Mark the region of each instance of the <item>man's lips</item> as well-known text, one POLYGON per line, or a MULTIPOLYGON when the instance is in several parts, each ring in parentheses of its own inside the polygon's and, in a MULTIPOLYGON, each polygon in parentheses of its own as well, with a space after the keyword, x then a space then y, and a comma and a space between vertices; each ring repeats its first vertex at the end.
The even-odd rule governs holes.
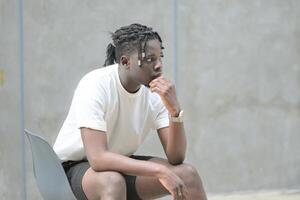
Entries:
POLYGON ((153 77, 157 78, 161 76, 162 74, 161 70, 160 72, 153 73, 153 77))

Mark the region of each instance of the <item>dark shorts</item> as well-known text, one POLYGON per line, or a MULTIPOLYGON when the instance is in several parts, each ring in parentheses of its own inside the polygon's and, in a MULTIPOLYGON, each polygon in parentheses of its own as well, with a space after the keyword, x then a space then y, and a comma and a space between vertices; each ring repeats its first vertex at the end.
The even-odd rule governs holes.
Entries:
MULTIPOLYGON (((80 161, 67 161, 62 163, 70 184, 73 192, 75 196, 78 200, 88 200, 84 193, 82 186, 82 180, 85 173, 90 167, 90 166, 87 160, 82 160, 80 161)), ((127 199, 134 200, 140 200, 135 187, 136 176, 126 175, 127 174, 122 174, 124 177, 126 182, 127 192, 127 199)), ((142 156, 134 155, 129 157, 139 160, 148 160, 152 158, 154 158, 150 156, 142 156)))

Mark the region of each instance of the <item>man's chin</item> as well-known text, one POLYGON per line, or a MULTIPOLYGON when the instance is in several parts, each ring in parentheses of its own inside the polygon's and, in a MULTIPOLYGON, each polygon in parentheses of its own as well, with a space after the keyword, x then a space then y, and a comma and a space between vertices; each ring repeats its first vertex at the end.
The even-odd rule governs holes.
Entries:
POLYGON ((162 73, 158 73, 160 74, 153 75, 151 81, 149 83, 154 80, 162 76, 162 73))
POLYGON ((150 88, 150 83, 154 80, 162 76, 162 73, 158 73, 158 74, 152 76, 150 80, 149 79, 148 83, 144 84, 143 85, 148 88, 150 88))
POLYGON ((154 79, 155 79, 162 76, 162 72, 159 72, 154 75, 154 79))

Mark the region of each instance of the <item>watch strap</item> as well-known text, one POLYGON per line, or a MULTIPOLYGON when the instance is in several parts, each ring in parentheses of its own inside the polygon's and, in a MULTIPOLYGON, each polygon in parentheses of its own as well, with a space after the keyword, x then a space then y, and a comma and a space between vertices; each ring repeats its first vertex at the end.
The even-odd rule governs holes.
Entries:
POLYGON ((169 120, 172 122, 178 123, 182 123, 183 121, 183 111, 182 109, 179 113, 178 117, 171 117, 173 116, 169 115, 169 120))

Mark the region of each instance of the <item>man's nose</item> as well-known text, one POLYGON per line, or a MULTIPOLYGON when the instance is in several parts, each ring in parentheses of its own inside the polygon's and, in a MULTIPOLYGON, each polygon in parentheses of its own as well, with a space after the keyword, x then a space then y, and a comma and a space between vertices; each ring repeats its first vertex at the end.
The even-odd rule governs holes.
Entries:
POLYGON ((162 66, 162 62, 158 60, 156 63, 156 65, 154 67, 155 71, 160 70, 161 70, 162 66))

